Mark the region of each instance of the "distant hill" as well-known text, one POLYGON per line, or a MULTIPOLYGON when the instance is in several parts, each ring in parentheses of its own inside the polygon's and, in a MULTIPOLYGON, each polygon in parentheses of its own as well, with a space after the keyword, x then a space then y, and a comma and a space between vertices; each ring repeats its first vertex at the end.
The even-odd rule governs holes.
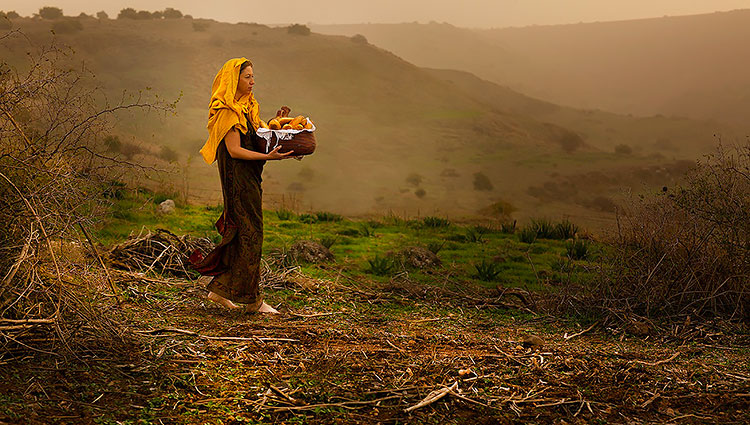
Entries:
POLYGON ((744 134, 750 130, 747 117, 750 113, 750 56, 745 45, 750 37, 750 9, 701 15, 605 22, 483 30, 468 30, 444 24, 351 25, 315 26, 316 31, 331 34, 362 34, 371 42, 421 66, 466 70, 484 78, 533 96, 559 104, 591 109, 601 109, 624 114, 682 116, 725 123, 744 134))
MULTIPOLYGON (((612 211, 607 201, 618 194, 623 186, 639 187, 642 181, 656 186, 674 181, 680 163, 710 149, 715 124, 663 117, 635 118, 592 110, 576 110, 537 100, 464 72, 420 68, 359 38, 313 34, 305 36, 257 24, 229 24, 206 20, 103 20, 80 18, 83 30, 56 35, 58 42, 73 46, 72 64, 83 62, 93 71, 110 98, 118 98, 123 90, 136 91, 147 88, 170 100, 182 95, 174 118, 134 115, 120 121, 114 132, 149 144, 171 146, 181 153, 193 198, 212 203, 221 199, 216 171, 196 156, 206 137, 207 106, 212 78, 226 59, 243 55, 255 61, 256 91, 264 118, 271 116, 282 103, 293 107, 292 113, 309 115, 317 124, 318 152, 301 162, 269 163, 264 174, 264 189, 268 202, 294 198, 300 208, 356 214, 389 212, 470 216, 494 213, 490 206, 504 201, 518 208, 515 217, 567 214, 585 221, 606 219, 612 211), (607 173, 607 178, 588 185, 592 173, 607 173)), ((14 23, 25 35, 3 40, 3 59, 20 67, 27 49, 50 41, 50 21, 15 18, 14 23)), ((174 176, 176 186, 183 176, 174 176)))

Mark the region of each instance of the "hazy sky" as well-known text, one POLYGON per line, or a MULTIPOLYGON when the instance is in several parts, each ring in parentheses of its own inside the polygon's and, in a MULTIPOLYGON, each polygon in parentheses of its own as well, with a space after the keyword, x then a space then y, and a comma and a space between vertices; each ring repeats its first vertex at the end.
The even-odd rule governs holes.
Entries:
POLYGON ((77 15, 81 12, 92 14, 103 9, 113 18, 120 9, 127 7, 152 11, 172 7, 195 17, 210 18, 227 22, 255 22, 267 24, 286 23, 390 23, 418 21, 424 23, 431 21, 445 22, 464 27, 498 27, 603 21, 706 13, 736 9, 750 8, 750 0, 450 0, 288 0, 264 1, 194 0, 174 1, 152 0, 124 0, 112 1, 90 0, 0 0, 0 10, 14 10, 24 16, 29 16, 43 6, 61 7, 66 15, 77 15))

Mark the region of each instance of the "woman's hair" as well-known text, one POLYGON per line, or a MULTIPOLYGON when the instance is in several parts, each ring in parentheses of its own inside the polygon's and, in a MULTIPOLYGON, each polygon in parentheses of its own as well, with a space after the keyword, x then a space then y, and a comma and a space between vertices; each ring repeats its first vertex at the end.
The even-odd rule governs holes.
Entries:
POLYGON ((248 61, 243 62, 240 67, 240 74, 246 67, 250 66, 253 66, 252 62, 250 60, 246 60, 248 61))

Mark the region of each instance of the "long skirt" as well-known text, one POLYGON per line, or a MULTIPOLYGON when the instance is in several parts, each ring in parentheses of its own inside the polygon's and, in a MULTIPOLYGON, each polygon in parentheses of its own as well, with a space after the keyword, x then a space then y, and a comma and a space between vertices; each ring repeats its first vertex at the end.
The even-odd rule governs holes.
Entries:
MULTIPOLYGON (((247 304, 257 307, 262 303, 259 287, 260 275, 260 266, 263 237, 263 227, 261 175, 265 161, 255 161, 234 159, 229 155, 223 139, 217 150, 217 160, 224 199, 224 211, 216 223, 216 227, 222 238, 214 250, 205 256, 194 253, 190 260, 194 268, 204 275, 214 276, 208 286, 208 290, 235 302, 247 304)), ((241 144, 243 148, 259 151, 260 138, 251 131, 249 135, 242 135, 241 144)))

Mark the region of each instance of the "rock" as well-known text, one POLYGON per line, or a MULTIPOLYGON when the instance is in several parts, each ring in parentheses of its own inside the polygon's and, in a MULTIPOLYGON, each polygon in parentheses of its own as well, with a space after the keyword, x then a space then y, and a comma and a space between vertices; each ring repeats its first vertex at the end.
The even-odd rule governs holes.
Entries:
POLYGON ((529 349, 527 348, 541 349, 544 344, 543 340, 539 337, 534 335, 528 335, 523 339, 522 343, 523 347, 529 349))
POLYGON ((399 252, 398 256, 401 258, 405 266, 420 269, 431 268, 441 266, 441 260, 430 250, 420 247, 412 246, 414 247, 408 247, 399 252))
POLYGON ((329 261, 333 261, 334 257, 329 249, 317 242, 308 240, 302 240, 293 244, 289 250, 290 255, 298 261, 302 261, 310 263, 317 263, 329 261))
POLYGON ((170 214, 175 212, 175 208, 176 208, 174 200, 168 199, 159 204, 158 211, 161 214, 170 214))

